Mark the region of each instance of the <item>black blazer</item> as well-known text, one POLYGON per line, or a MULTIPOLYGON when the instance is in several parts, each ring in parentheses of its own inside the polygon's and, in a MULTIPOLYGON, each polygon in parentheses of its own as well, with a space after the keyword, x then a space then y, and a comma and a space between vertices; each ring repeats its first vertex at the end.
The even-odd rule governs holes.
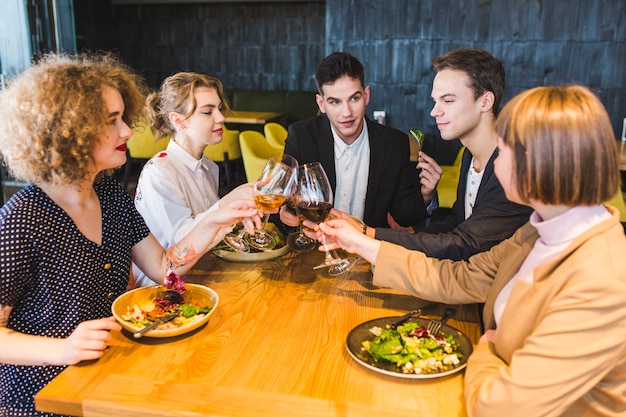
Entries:
MULTIPOLYGON (((387 212, 391 213, 397 223, 406 226, 415 224, 428 215, 420 189, 419 179, 415 164, 409 160, 409 145, 407 134, 395 129, 381 125, 366 118, 369 135, 370 153, 370 166, 363 221, 371 227, 389 227, 387 220, 387 212)), ((323 114, 316 117, 296 122, 289 126, 284 152, 297 159, 300 164, 315 162, 320 162, 324 168, 335 194, 336 182, 334 143, 329 119, 323 114)))
POLYGON ((437 211, 433 214, 429 226, 413 234, 402 231, 389 229, 376 229, 376 238, 398 244, 407 248, 422 251, 428 256, 441 259, 464 260, 479 252, 485 251, 512 235, 520 227, 527 222, 532 211, 531 207, 515 204, 508 200, 494 172, 493 162, 497 156, 497 148, 493 153, 485 169, 476 199, 472 214, 467 220, 464 219, 466 186, 472 155, 466 148, 460 169, 460 178, 457 190, 457 198, 452 208, 443 216, 438 216, 437 211))

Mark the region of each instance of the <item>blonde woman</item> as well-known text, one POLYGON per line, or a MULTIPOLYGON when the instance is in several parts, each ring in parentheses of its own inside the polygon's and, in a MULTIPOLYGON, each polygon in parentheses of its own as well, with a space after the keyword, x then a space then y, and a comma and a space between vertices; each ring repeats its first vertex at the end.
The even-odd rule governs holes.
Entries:
POLYGON ((489 251, 458 262, 428 258, 424 254, 364 236, 342 220, 332 220, 320 225, 332 248, 340 247, 364 257, 375 265, 374 284, 406 291, 419 297, 446 303, 468 303, 485 302, 484 319, 487 330, 469 359, 465 376, 465 398, 469 416, 573 416, 626 416, 626 238, 616 209, 602 204, 617 193, 620 181, 615 140, 609 116, 598 98, 589 90, 580 86, 563 87, 540 87, 521 93, 506 105, 496 123, 499 154, 495 162, 495 172, 509 200, 534 208, 530 221, 511 237, 489 251))
POLYGON ((129 69, 110 56, 91 56, 71 57, 50 55, 14 79, 0 95, 0 149, 12 175, 30 184, 15 194, 0 210, 0 381, 0 416, 44 415, 34 410, 33 395, 68 365, 101 357, 110 339, 109 332, 120 330, 110 311, 112 301, 124 292, 128 284, 131 260, 137 264, 154 280, 162 283, 170 267, 179 274, 184 272, 237 222, 257 213, 253 200, 238 201, 217 211, 174 245, 164 249, 149 231, 125 190, 108 173, 126 162, 126 142, 132 134, 131 126, 142 113, 144 100, 140 87, 142 81, 129 69))
MULTIPOLYGON (((218 195, 219 171, 217 164, 204 155, 205 146, 219 143, 222 139, 225 118, 224 114, 228 109, 221 82, 216 78, 194 72, 179 72, 165 79, 159 91, 148 96, 146 106, 148 118, 157 138, 171 136, 167 149, 159 153, 146 163, 140 175, 135 196, 135 206, 144 218, 150 230, 164 247, 176 242, 220 207, 242 198, 253 199, 251 184, 242 185, 220 199, 218 195)), ((134 267, 135 286, 154 285, 152 281, 140 268, 134 267)))

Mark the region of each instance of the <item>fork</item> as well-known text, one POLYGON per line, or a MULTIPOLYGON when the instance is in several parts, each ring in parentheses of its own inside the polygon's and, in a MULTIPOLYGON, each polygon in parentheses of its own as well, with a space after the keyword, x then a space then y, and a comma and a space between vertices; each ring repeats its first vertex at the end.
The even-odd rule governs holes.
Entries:
POLYGON ((394 322, 390 325, 391 328, 395 328, 408 320, 415 315, 421 315, 424 311, 428 310, 437 306, 437 304, 433 303, 424 306, 418 309, 412 310, 400 317, 394 322))
POLYGON ((440 332, 442 326, 448 318, 456 313, 456 309, 452 308, 447 308, 442 316, 440 320, 431 320, 427 327, 428 332, 433 336, 434 336, 440 332))

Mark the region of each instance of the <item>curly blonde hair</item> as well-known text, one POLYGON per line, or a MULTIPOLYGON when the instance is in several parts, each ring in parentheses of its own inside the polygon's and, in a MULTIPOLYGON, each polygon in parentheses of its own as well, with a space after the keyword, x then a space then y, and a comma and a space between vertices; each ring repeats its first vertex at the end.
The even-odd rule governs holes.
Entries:
POLYGON ((150 94, 146 100, 146 112, 147 118, 155 134, 155 140, 172 135, 176 132, 174 127, 169 119, 169 114, 173 112, 181 114, 186 119, 192 116, 196 109, 197 103, 194 94, 195 90, 202 87, 212 89, 216 91, 222 103, 221 111, 227 114, 230 110, 229 106, 225 99, 224 95, 223 86, 220 80, 214 77, 192 72, 180 72, 166 78, 163 82, 159 92, 150 94))
POLYGON ((76 56, 49 54, 11 81, 6 89, 0 93, 0 150, 8 166, 10 174, 17 179, 38 184, 77 184, 88 178, 90 168, 94 163, 92 152, 98 142, 107 123, 108 111, 102 93, 104 85, 119 91, 126 109, 122 117, 127 125, 132 126, 143 116, 144 92, 144 81, 117 58, 110 54, 83 54, 76 56))
POLYGON ((518 192, 524 203, 533 200, 552 205, 596 205, 609 200, 618 192, 620 185, 616 144, 611 122, 607 112, 600 100, 587 87, 572 85, 536 87, 519 94, 506 104, 496 122, 496 129, 505 144, 513 150, 512 169, 516 176, 515 180, 518 192))

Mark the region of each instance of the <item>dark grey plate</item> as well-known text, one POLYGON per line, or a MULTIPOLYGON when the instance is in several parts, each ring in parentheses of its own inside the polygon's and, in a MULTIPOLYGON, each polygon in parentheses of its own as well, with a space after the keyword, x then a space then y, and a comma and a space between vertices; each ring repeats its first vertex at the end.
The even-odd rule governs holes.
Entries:
MULTIPOLYGON (((460 331, 450 326, 444 324, 441 330, 437 336, 445 336, 451 333, 460 346, 459 351, 463 356, 459 366, 453 369, 439 373, 421 374, 409 374, 403 373, 401 368, 392 363, 380 360, 376 362, 367 351, 362 349, 362 342, 376 338, 369 330, 374 327, 379 327, 383 328, 399 319, 400 316, 394 316, 375 319, 361 324, 352 329, 348 335, 346 341, 346 346, 349 353, 359 364, 376 372, 396 377, 412 379, 423 379, 436 378, 452 374, 459 372, 466 367, 467 360, 473 350, 472 342, 460 331)), ((429 323, 430 319, 416 318, 408 320, 425 326, 429 323)))

